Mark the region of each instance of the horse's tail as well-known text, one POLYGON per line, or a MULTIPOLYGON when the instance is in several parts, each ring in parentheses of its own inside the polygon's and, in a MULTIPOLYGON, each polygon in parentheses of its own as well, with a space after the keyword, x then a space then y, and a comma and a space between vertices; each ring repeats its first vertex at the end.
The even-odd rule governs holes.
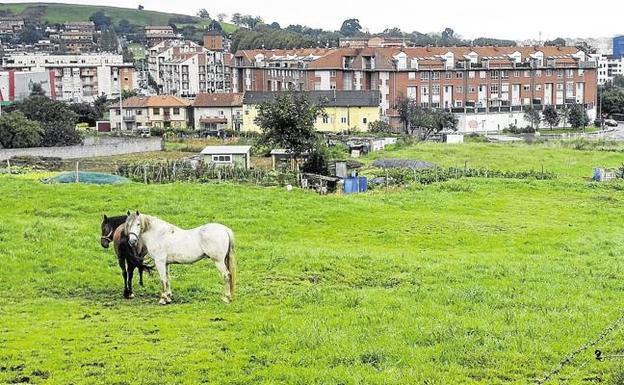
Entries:
POLYGON ((225 259, 225 263, 228 270, 230 274, 229 286, 232 299, 234 297, 236 282, 236 266, 235 249, 234 251, 235 245, 235 241, 233 232, 228 227, 227 231, 229 240, 228 250, 225 259))

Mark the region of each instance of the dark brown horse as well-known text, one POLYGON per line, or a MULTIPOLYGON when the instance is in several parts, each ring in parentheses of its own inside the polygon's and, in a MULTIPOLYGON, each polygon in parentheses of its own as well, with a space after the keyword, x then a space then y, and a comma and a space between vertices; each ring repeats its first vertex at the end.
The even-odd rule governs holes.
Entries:
POLYGON ((113 242, 115 251, 124 281, 124 290, 123 294, 126 299, 130 299, 134 297, 132 287, 133 276, 135 268, 139 270, 139 284, 143 287, 143 271, 151 272, 152 268, 144 264, 144 258, 147 253, 147 248, 141 243, 133 247, 128 243, 128 236, 124 233, 124 224, 128 216, 108 217, 105 214, 101 226, 101 244, 103 248, 108 248, 111 242, 113 242))

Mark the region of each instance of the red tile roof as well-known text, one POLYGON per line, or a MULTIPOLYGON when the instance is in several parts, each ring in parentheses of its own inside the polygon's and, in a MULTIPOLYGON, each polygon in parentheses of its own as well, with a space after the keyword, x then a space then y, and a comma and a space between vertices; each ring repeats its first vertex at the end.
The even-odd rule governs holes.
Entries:
POLYGON ((193 104, 194 107, 242 107, 243 101, 243 93, 198 93, 193 104))

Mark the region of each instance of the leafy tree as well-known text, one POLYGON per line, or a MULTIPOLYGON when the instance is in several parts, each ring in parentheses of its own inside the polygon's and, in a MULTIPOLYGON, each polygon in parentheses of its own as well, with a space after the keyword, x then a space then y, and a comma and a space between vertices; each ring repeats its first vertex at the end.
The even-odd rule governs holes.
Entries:
POLYGON ((570 107, 569 117, 569 121, 570 125, 574 128, 585 128, 589 124, 590 120, 584 105, 580 104, 575 104, 570 107))
POLYGON ((306 173, 310 173, 324 175, 329 175, 329 171, 327 159, 329 158, 327 149, 323 144, 317 143, 302 166, 301 171, 306 173))
POLYGON ((220 13, 218 14, 217 15, 217 20, 220 22, 224 22, 228 15, 225 13, 220 13))
POLYGON ((455 38, 454 34, 455 34, 454 30, 448 27, 444 29, 444 30, 441 34, 442 39, 447 40, 451 40, 455 38))
POLYGON ((361 34, 362 27, 358 19, 352 18, 354 19, 348 19, 343 22, 341 27, 340 29, 340 33, 347 37, 354 36, 361 34))
POLYGON ((197 16, 204 19, 210 19, 210 16, 208 11, 204 8, 203 8, 199 10, 198 9, 197 16))
POLYGON ((116 31, 117 32, 123 35, 126 35, 134 32, 134 27, 127 19, 123 19, 119 21, 116 31))
POLYGON ((391 132, 391 129, 390 124, 384 121, 378 120, 369 123, 369 131, 373 133, 384 133, 391 132))
POLYGON ((122 91, 122 99, 124 100, 131 97, 137 96, 138 94, 137 90, 133 89, 125 89, 123 90, 122 91))
POLYGON ((30 89, 31 90, 30 95, 31 96, 46 96, 45 91, 42 86, 41 83, 33 83, 30 89))
POLYGON ((613 77, 612 84, 617 87, 624 88, 624 75, 618 74, 613 77))
POLYGON ((598 95, 599 99, 599 105, 601 105, 602 111, 603 114, 624 113, 624 89, 616 87, 611 84, 608 84, 603 87, 602 86, 598 95))
POLYGON ((545 41, 544 44, 546 46, 565 46, 566 44, 566 40, 562 38, 557 38, 553 40, 545 41))
POLYGON ((48 147, 55 146, 73 145, 81 142, 80 134, 76 131, 75 126, 77 118, 76 114, 63 102, 52 100, 44 96, 31 96, 15 104, 14 109, 20 111, 29 119, 39 123, 44 132, 42 138, 41 145, 48 147))
POLYGON ((284 148, 291 151, 296 162, 304 152, 311 152, 315 146, 317 138, 315 128, 316 119, 320 116, 324 116, 325 112, 322 103, 312 103, 304 93, 286 92, 278 95, 274 101, 266 102, 259 105, 258 112, 255 122, 262 130, 262 142, 273 147, 284 148))
POLYGON ((414 99, 408 98, 399 101, 396 107, 401 121, 404 125, 405 133, 410 134, 413 129, 417 129, 421 130, 423 140, 427 139, 433 134, 439 133, 445 130, 451 130, 455 131, 457 128, 458 120, 454 114, 445 111, 441 109, 436 109, 424 108, 418 105, 414 99))
POLYGON ((551 129, 559 124, 561 120, 561 118, 558 113, 555 107, 551 105, 549 105, 544 108, 543 113, 543 121, 550 126, 551 129))
POLYGON ((100 10, 92 14, 89 18, 90 21, 92 21, 97 29, 100 30, 107 28, 109 28, 112 24, 111 18, 107 16, 106 16, 104 12, 100 10))
POLYGON ((30 23, 27 23, 23 28, 19 34, 19 39, 22 43, 27 44, 35 44, 40 40, 44 38, 44 33, 42 28, 38 25, 30 23))
POLYGON ((97 112, 97 116, 101 118, 105 115, 104 114, 107 109, 109 103, 107 98, 105 94, 102 94, 96 98, 93 103, 94 108, 97 112))
POLYGON ((394 27, 394 28, 385 29, 382 33, 383 36, 388 37, 402 37, 404 36, 404 32, 399 28, 398 27, 394 27))
POLYGON ((239 13, 233 13, 231 17, 231 22, 237 26, 240 26, 242 23, 242 15, 239 13))
POLYGON ((223 30, 221 24, 221 23, 216 20, 212 20, 208 27, 208 30, 220 31, 222 32, 223 30))
POLYGON ((98 46, 99 44, 101 50, 107 52, 117 52, 119 47, 118 39, 116 34, 113 28, 107 28, 102 31, 101 35, 98 41, 98 46))
POLYGON ((102 119, 102 114, 100 110, 93 105, 86 103, 74 103, 69 106, 72 111, 77 115, 77 123, 87 123, 90 127, 94 127, 96 125, 96 121, 102 119))
POLYGON ((14 112, 4 113, 0 116, 0 148, 15 148, 38 147, 41 143, 43 132, 39 123, 28 119, 21 111, 12 111, 14 112))
POLYGON ((258 16, 246 15, 241 17, 241 23, 251 29, 253 29, 257 26, 264 23, 263 19, 258 16))
POLYGON ((138 10, 144 10, 144 6, 140 4, 138 6, 138 10))
POLYGON ((542 119, 541 120, 541 115, 539 111, 532 106, 529 106, 525 111, 524 116, 525 120, 527 120, 530 124, 533 129, 537 129, 542 119))

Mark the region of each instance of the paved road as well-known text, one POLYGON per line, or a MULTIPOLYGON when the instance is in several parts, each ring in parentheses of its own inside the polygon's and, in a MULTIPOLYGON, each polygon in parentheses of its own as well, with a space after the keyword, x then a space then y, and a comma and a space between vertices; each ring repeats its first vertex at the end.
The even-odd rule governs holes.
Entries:
POLYGON ((616 140, 620 140, 624 141, 624 123, 620 122, 618 126, 613 128, 615 129, 615 130, 605 134, 604 135, 605 138, 616 140))

